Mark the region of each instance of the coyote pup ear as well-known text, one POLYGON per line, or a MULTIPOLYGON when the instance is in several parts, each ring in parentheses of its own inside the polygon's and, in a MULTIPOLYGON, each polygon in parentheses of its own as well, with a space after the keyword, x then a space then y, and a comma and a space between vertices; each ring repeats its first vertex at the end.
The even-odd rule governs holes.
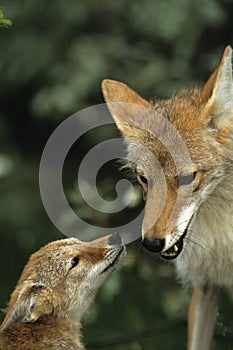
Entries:
POLYGON ((232 70, 232 48, 228 45, 225 50, 222 58, 218 66, 214 72, 210 77, 204 86, 201 91, 201 97, 204 102, 206 102, 205 112, 204 114, 207 118, 211 115, 211 122, 217 129, 221 129, 229 120, 231 116, 232 118, 230 111, 233 107, 233 93, 232 70))
POLYGON ((4 320, 1 326, 0 331, 8 327, 13 324, 25 322, 33 322, 37 321, 39 317, 52 311, 51 305, 48 301, 44 294, 48 294, 43 284, 33 284, 32 285, 28 285, 19 290, 16 289, 12 296, 8 310, 4 320))
POLYGON ((118 128, 124 136, 130 137, 134 137, 136 131, 135 127, 140 129, 140 125, 142 124, 143 118, 147 110, 152 108, 151 104, 140 96, 134 91, 126 85, 120 82, 112 80, 104 80, 102 83, 102 89, 104 98, 113 117, 116 123, 118 128))

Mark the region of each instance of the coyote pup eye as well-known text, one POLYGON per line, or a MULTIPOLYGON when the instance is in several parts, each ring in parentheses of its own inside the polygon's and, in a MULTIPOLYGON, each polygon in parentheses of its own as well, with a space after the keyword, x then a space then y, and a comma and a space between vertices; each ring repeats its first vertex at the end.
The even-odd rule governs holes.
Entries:
POLYGON ((193 172, 193 173, 187 175, 181 176, 178 177, 178 184, 179 186, 183 186, 191 184, 194 180, 196 176, 197 172, 193 172))
POLYGON ((71 269, 77 266, 79 262, 80 258, 79 260, 79 256, 76 256, 72 259, 71 264, 71 269))
POLYGON ((141 175, 139 175, 138 178, 140 182, 146 185, 148 184, 148 182, 145 176, 141 175))

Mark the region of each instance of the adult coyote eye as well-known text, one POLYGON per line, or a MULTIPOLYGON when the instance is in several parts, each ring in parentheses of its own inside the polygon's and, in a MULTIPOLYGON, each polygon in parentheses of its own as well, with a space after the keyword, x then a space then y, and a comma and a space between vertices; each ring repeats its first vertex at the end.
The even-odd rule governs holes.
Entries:
POLYGON ((72 259, 71 264, 71 268, 73 268, 77 266, 79 262, 79 256, 76 256, 72 259))
POLYGON ((178 181, 178 185, 179 187, 182 186, 191 184, 194 180, 196 176, 197 172, 193 172, 193 173, 187 175, 181 176, 179 176, 178 181))
POLYGON ((142 189, 143 197, 144 200, 146 200, 147 196, 148 187, 148 183, 147 178, 143 175, 141 175, 137 174, 137 178, 138 182, 140 185, 142 189))

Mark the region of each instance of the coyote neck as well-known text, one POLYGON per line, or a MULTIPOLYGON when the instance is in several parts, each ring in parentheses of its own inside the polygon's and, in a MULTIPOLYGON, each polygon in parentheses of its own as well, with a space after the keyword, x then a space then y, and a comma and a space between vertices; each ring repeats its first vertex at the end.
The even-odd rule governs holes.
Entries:
POLYGON ((186 281, 190 281, 195 285, 201 285, 206 282, 212 285, 227 286, 233 286, 233 280, 232 270, 233 262, 233 198, 233 190, 232 173, 221 181, 211 193, 203 193, 203 201, 198 210, 189 234, 186 240, 185 249, 176 261, 176 265, 179 276, 186 281))

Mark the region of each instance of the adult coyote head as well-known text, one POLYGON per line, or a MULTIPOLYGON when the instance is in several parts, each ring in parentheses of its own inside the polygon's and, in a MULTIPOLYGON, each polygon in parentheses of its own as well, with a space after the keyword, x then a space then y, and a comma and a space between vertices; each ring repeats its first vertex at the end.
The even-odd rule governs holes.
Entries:
POLYGON ((189 236, 196 218, 199 209, 208 196, 212 194, 222 179, 228 176, 232 165, 229 154, 232 150, 233 115, 232 111, 233 103, 232 68, 232 50, 229 45, 226 49, 219 65, 202 88, 182 91, 170 99, 148 102, 123 83, 110 80, 104 80, 102 86, 104 96, 114 119, 119 129, 125 138, 127 146, 129 165, 135 173, 143 189, 146 202, 142 232, 144 246, 151 251, 159 252, 164 259, 174 259, 182 252, 185 237, 189 236))

